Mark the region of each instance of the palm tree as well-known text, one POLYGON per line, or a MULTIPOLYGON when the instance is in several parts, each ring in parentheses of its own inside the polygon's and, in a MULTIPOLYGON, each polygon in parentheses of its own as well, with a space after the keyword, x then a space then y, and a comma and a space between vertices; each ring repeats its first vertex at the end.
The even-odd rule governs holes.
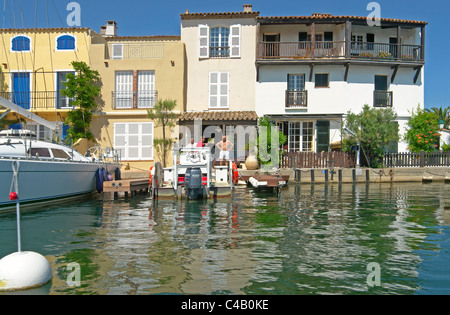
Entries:
POLYGON ((448 107, 444 107, 446 108, 440 107, 441 108, 434 107, 430 109, 424 109, 428 112, 433 113, 438 117, 438 120, 442 119, 444 122, 444 128, 449 128, 450 122, 450 106, 448 107))

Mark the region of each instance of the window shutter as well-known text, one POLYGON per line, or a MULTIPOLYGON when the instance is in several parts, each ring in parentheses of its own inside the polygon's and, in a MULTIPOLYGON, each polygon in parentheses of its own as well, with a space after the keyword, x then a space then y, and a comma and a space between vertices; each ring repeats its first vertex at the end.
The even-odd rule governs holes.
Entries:
POLYGON ((219 102, 219 107, 229 107, 229 73, 227 72, 223 72, 219 74, 220 79, 220 83, 219 88, 220 88, 219 95, 220 95, 219 102))
POLYGON ((215 72, 211 72, 209 76, 209 107, 212 108, 218 107, 219 84, 219 73, 215 72))
POLYGON ((209 27, 206 25, 199 25, 199 57, 202 58, 209 58, 209 27))
POLYGON ((112 44, 112 59, 123 59, 123 44, 112 44))
POLYGON ((241 57, 241 26, 242 25, 238 24, 236 25, 232 25, 230 28, 230 46, 231 50, 230 57, 239 58, 241 57))

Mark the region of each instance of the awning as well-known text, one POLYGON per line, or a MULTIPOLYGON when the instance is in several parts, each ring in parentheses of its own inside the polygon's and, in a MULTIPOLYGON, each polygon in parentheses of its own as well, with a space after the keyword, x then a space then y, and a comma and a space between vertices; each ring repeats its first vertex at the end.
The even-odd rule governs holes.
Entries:
POLYGON ((258 116, 255 111, 233 111, 224 110, 220 111, 214 111, 192 112, 187 112, 183 113, 179 119, 180 123, 185 122, 192 122, 196 119, 200 119, 203 121, 217 121, 228 122, 232 121, 237 122, 241 121, 252 122, 257 122, 258 116))

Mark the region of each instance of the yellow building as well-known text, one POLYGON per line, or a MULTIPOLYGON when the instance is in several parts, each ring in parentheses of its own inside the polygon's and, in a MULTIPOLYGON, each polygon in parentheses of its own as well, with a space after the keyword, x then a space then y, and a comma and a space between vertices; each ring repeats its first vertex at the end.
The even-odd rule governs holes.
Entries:
MULTIPOLYGON (((179 36, 117 36, 117 24, 113 21, 108 21, 107 25, 102 27, 101 34, 106 42, 93 45, 91 50, 92 68, 98 71, 102 79, 102 97, 101 112, 96 114, 91 125, 91 129, 101 147, 113 147, 121 151, 122 163, 131 165, 131 170, 148 170, 157 161, 161 160, 153 146, 153 139, 162 137, 162 128, 148 118, 147 109, 154 107, 158 100, 170 99, 177 101, 177 106, 173 112, 179 116, 183 113, 185 106, 185 48, 179 36)), ((178 137, 178 128, 174 128, 167 136, 174 138, 178 137)), ((167 166, 171 166, 171 154, 169 154, 167 166)))
MULTIPOLYGON (((47 120, 63 123, 68 112, 73 109, 72 100, 61 95, 67 73, 74 73, 71 63, 75 61, 83 61, 99 73, 102 81, 101 96, 98 100, 98 109, 95 114, 90 128, 101 148, 111 147, 120 150, 123 164, 129 164, 132 170, 148 170, 155 162, 160 160, 153 146, 153 140, 162 136, 162 128, 148 118, 147 110, 155 105, 158 100, 172 99, 178 103, 174 111, 178 118, 185 110, 185 47, 178 36, 117 36, 117 24, 113 21, 108 21, 108 25, 102 26, 100 34, 88 28, 1 29, 0 52, 0 96, 10 100, 47 120)), ((27 122, 26 128, 36 131, 38 138, 46 140, 53 138, 53 132, 43 126, 39 126, 32 122, 27 122)), ((178 138, 178 128, 173 128, 167 137, 178 138)), ((18 115, 8 113, 7 120, 14 120, 18 115)), ((171 158, 169 154, 167 167, 171 165, 171 158)), ((6 110, 0 110, 0 114, 6 110)))
MULTIPOLYGON (((62 96, 61 91, 64 87, 64 82, 68 73, 75 73, 71 65, 72 61, 83 61, 91 66, 91 43, 105 41, 99 34, 88 28, 41 28, 33 29, 1 29, 0 52, 1 85, 0 96, 10 100, 22 107, 29 110, 47 120, 64 123, 67 112, 73 109, 72 100, 62 96)), ((38 126, 29 121, 27 128, 36 130, 38 138, 46 140, 52 137, 52 132, 43 126, 38 126)), ((15 119, 15 114, 9 114, 7 119, 15 119)))

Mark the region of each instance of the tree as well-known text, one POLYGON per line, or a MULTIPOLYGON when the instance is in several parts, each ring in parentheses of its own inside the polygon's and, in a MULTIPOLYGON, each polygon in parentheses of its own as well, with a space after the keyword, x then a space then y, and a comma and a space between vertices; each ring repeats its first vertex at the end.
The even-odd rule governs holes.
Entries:
POLYGON ((439 146, 439 140, 440 138, 438 121, 439 119, 437 115, 433 112, 423 110, 418 106, 417 111, 413 111, 410 119, 408 123, 408 129, 405 136, 405 140, 408 142, 410 151, 415 152, 419 152, 423 151, 428 152, 432 152, 436 150, 439 146))
POLYGON ((441 107, 440 108, 434 107, 430 109, 425 109, 425 111, 431 113, 435 114, 438 120, 441 120, 441 118, 444 122, 444 128, 449 128, 450 124, 450 106, 445 108, 441 107))
MULTIPOLYGON (((392 108, 371 108, 365 104, 361 113, 357 114, 348 111, 344 126, 354 132, 359 140, 361 148, 361 164, 371 167, 379 167, 379 163, 380 159, 384 154, 387 148, 400 140, 399 135, 398 124, 396 123, 397 115, 392 108)), ((349 146, 357 143, 357 138, 347 133, 346 134, 344 151, 349 151, 349 146)))
POLYGON ((89 66, 84 62, 74 62, 70 63, 77 74, 68 74, 64 84, 66 88, 61 91, 61 95, 73 99, 72 104, 76 109, 67 113, 66 123, 71 127, 68 132, 68 135, 74 142, 81 138, 85 138, 89 140, 95 140, 94 136, 89 129, 92 118, 92 112, 97 108, 96 98, 100 96, 101 79, 99 74, 96 70, 91 70, 89 66))
POLYGON ((272 128, 274 125, 268 117, 261 117, 258 121, 258 133, 256 141, 257 141, 257 157, 260 165, 269 165, 273 163, 272 158, 272 149, 278 150, 278 159, 280 159, 283 152, 279 149, 286 141, 286 136, 282 132, 278 131, 278 142, 279 148, 272 148, 272 128), (260 147, 265 145, 265 148, 260 147), (265 134, 265 138, 260 138, 264 136, 265 134))
POLYGON ((156 128, 162 127, 162 138, 155 138, 153 144, 156 150, 158 157, 162 161, 163 167, 167 167, 167 155, 171 148, 173 144, 173 139, 170 137, 166 139, 166 128, 169 128, 169 133, 175 125, 177 117, 173 111, 177 106, 176 100, 169 100, 159 100, 153 109, 148 109, 148 117, 154 121, 156 128))

